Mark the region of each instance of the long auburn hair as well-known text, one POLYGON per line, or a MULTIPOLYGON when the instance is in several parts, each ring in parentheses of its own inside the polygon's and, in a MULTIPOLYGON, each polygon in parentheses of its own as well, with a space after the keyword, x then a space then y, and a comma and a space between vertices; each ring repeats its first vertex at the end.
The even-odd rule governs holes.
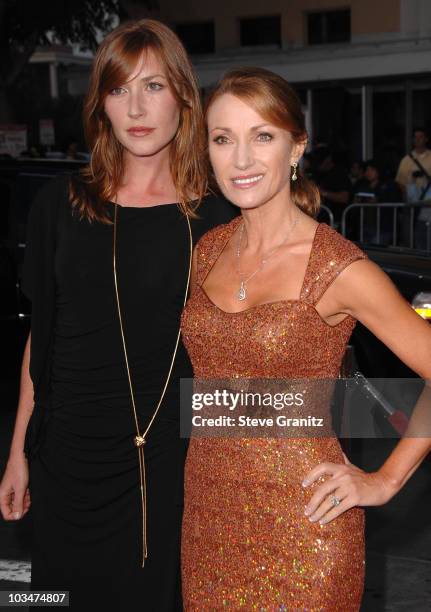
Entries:
MULTIPOLYGON (((205 118, 207 118, 209 107, 223 94, 231 94, 248 104, 267 121, 278 127, 290 132, 295 143, 305 142, 307 138, 304 115, 299 97, 286 80, 277 74, 264 68, 252 67, 244 67, 228 71, 208 96, 205 106, 205 118)), ((306 178, 298 167, 296 172, 297 180, 291 182, 290 187, 292 200, 302 211, 312 217, 316 216, 320 206, 320 194, 316 185, 306 178)))
POLYGON ((114 197, 121 183, 124 171, 123 147, 115 137, 109 120, 104 111, 104 103, 109 91, 126 82, 144 52, 151 50, 163 65, 170 88, 179 105, 180 112, 179 127, 170 147, 170 168, 180 207, 183 213, 196 217, 195 211, 207 189, 207 166, 204 152, 206 147, 202 109, 199 91, 192 66, 184 47, 174 32, 161 22, 149 18, 120 25, 107 36, 99 47, 95 56, 83 113, 84 132, 91 157, 90 163, 81 172, 79 178, 70 182, 70 197, 73 207, 79 211, 80 217, 110 223, 105 203, 114 197))

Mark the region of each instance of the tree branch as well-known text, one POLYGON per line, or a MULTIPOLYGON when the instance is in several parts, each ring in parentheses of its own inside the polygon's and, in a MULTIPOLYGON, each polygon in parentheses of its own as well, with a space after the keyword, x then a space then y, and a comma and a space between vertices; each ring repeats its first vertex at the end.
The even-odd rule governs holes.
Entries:
POLYGON ((9 87, 13 85, 29 60, 36 48, 40 35, 34 31, 24 45, 23 51, 19 53, 14 53, 15 61, 8 72, 6 79, 4 81, 4 86, 9 87))

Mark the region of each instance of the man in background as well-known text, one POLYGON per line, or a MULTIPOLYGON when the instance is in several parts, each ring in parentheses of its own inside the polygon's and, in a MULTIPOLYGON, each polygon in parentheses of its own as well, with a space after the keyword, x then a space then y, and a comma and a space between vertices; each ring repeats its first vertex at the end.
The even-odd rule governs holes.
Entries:
POLYGON ((370 159, 363 163, 365 169, 363 178, 359 179, 355 184, 353 188, 353 192, 354 202, 377 203, 396 203, 401 201, 402 195, 399 185, 393 179, 390 174, 386 169, 381 167, 380 163, 376 160, 370 159))
POLYGON ((419 211, 415 221, 415 246, 418 248, 431 248, 431 150, 427 147, 428 141, 428 137, 424 129, 418 128, 413 131, 413 150, 401 160, 397 173, 396 180, 403 191, 405 201, 410 202, 423 202, 424 204, 419 211))
POLYGON ((408 202, 428 199, 427 190, 431 189, 431 151, 427 146, 428 140, 428 136, 423 128, 416 128, 413 133, 413 150, 402 159, 399 165, 395 181, 400 185, 405 198, 408 202))
POLYGON ((339 225, 343 211, 350 202, 352 187, 347 171, 339 164, 335 163, 334 156, 330 149, 325 147, 320 147, 314 153, 314 159, 317 172, 316 171, 315 180, 319 188, 323 201, 333 212, 336 224, 339 225))

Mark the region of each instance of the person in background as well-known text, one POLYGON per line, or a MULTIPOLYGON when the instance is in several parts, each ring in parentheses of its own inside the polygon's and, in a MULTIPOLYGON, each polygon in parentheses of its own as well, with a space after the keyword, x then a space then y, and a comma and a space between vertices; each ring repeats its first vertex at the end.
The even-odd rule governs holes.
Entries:
MULTIPOLYGON (((24 158, 41 158, 45 157, 45 152, 42 147, 37 147, 33 145, 26 149, 20 152, 19 157, 24 158)), ((7 157, 12 157, 8 155, 7 157)))
POLYGON ((87 152, 79 150, 80 146, 78 142, 72 139, 67 145, 65 149, 65 159, 69 160, 82 161, 90 161, 90 156, 87 152))
POLYGON ((399 165, 395 180, 399 185, 402 190, 407 202, 423 200, 431 188, 431 151, 428 147, 428 136, 424 128, 416 128, 413 133, 413 150, 403 157, 399 165))
POLYGON ((315 152, 316 168, 317 171, 315 179, 319 188, 321 197, 323 198, 323 203, 327 205, 332 211, 334 215, 336 225, 340 224, 342 213, 345 208, 349 203, 351 198, 351 183, 348 174, 340 165, 335 163, 333 153, 327 148, 322 147, 315 152))
POLYGON ((425 204, 418 212, 415 222, 415 246, 420 249, 425 248, 431 249, 431 231, 430 227, 431 223, 431 151, 428 147, 428 136, 424 128, 416 128, 413 133, 413 150, 401 160, 396 177, 397 182, 403 191, 405 202, 422 202, 425 204))
POLYGON ((303 156, 301 162, 301 169, 303 173, 304 176, 311 180, 313 176, 314 172, 313 165, 313 156, 311 152, 306 152, 303 156))
POLYGON ((351 165, 350 169, 350 173, 349 175, 351 183, 354 187, 364 176, 364 172, 365 168, 363 162, 359 160, 354 160, 351 165))
POLYGON ((65 155, 66 159, 71 159, 75 160, 80 159, 78 149, 78 143, 75 141, 70 141, 67 146, 65 151, 65 155))
POLYGON ((363 177, 358 180, 354 187, 354 201, 366 201, 372 203, 395 203, 401 201, 402 197, 402 193, 400 188, 384 169, 380 167, 379 163, 371 159, 364 163, 365 171, 363 177))
MULTIPOLYGON (((402 201, 402 193, 398 185, 390 176, 390 172, 382 168, 379 163, 371 159, 363 163, 365 168, 364 177, 358 181, 354 187, 354 192, 353 199, 354 203, 374 204, 381 203, 394 203, 402 201)), ((366 208, 363 215, 364 226, 363 231, 363 236, 365 241, 381 244, 390 244, 393 234, 393 213, 392 209, 384 208, 380 210, 380 229, 377 233, 377 210, 373 208, 366 208)), ((356 224, 355 232, 359 232, 359 215, 357 214, 351 217, 351 225, 356 224)))

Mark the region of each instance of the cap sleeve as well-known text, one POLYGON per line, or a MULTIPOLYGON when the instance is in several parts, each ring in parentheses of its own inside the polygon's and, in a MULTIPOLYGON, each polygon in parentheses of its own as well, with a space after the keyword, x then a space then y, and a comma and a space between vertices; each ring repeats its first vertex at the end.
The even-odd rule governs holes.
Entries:
POLYGON ((314 246, 306 276, 303 289, 303 299, 304 299, 315 306, 329 287, 335 280, 340 273, 348 266, 355 261, 368 258, 367 254, 352 242, 325 224, 321 224, 322 228, 318 241, 314 246))

